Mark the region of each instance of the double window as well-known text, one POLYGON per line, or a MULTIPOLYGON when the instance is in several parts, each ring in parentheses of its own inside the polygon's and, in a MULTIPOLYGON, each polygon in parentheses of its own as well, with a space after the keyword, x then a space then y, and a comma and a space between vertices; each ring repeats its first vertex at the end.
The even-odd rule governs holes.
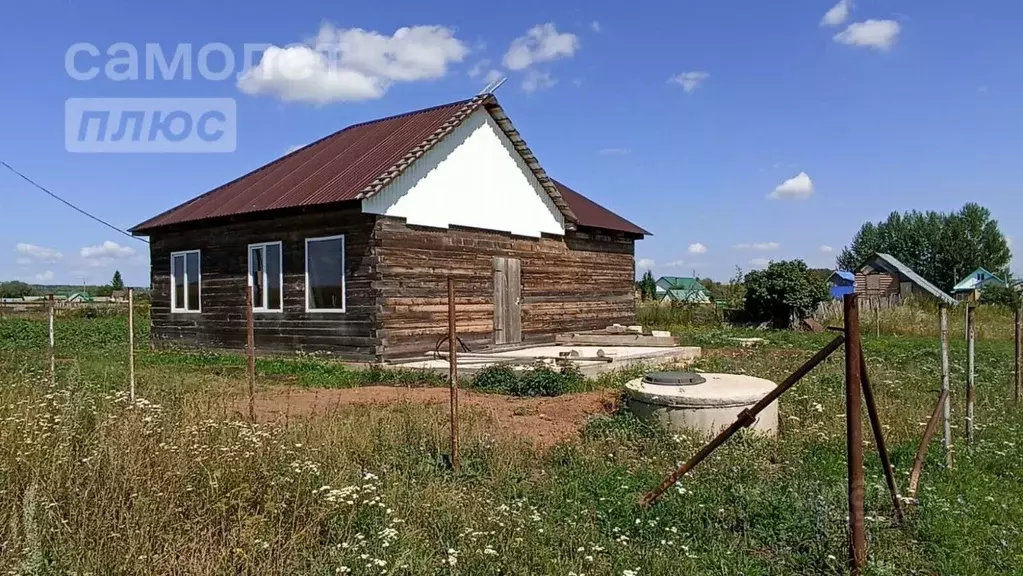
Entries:
POLYGON ((253 310, 261 312, 279 312, 283 310, 283 280, 282 247, 281 242, 268 242, 270 243, 254 244, 249 246, 249 263, 248 284, 252 292, 253 310))
POLYGON ((171 253, 171 312, 201 312, 201 290, 200 251, 195 250, 171 253))
POLYGON ((306 238, 306 310, 318 312, 345 312, 344 235, 318 238, 306 238))

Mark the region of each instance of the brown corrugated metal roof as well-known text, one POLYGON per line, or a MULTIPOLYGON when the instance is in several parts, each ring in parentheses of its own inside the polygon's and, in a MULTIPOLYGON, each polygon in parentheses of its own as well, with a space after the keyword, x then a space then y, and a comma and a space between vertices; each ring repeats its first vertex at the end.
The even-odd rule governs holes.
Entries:
MULTIPOLYGON (((480 107, 484 106, 505 133, 565 217, 570 228, 576 220, 574 210, 562 196, 561 186, 549 178, 493 96, 482 96, 351 126, 282 157, 258 169, 133 227, 130 232, 142 235, 164 226, 228 216, 364 199, 373 196, 480 107)), ((588 211, 590 220, 611 225, 586 224, 641 234, 645 232, 565 187, 584 211, 588 211)))
POLYGON ((576 216, 578 225, 642 235, 650 235, 650 233, 575 191, 557 180, 553 181, 568 205, 576 216))

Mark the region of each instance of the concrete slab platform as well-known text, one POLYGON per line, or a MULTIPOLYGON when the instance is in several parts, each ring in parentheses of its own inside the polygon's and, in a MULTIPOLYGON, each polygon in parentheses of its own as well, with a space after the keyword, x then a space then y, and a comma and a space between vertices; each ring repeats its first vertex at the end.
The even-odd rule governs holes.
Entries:
MULTIPOLYGON (((688 364, 701 356, 702 351, 700 347, 677 346, 673 347, 648 346, 585 346, 549 345, 483 354, 468 354, 458 357, 458 369, 461 374, 471 373, 506 360, 518 362, 515 366, 522 367, 528 366, 531 359, 539 357, 545 358, 544 362, 553 365, 563 352, 576 351, 579 358, 594 358, 600 350, 609 361, 595 360, 575 360, 571 357, 566 358, 574 363, 585 376, 592 377, 604 373, 640 365, 688 364)), ((385 364, 385 368, 422 369, 446 373, 449 368, 447 360, 443 358, 435 358, 430 354, 424 356, 422 360, 411 359, 399 363, 385 364)))

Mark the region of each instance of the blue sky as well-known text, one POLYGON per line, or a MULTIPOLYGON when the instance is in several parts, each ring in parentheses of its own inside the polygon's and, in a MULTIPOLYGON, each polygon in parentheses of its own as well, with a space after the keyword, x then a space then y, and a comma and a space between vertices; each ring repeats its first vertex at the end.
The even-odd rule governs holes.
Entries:
MULTIPOLYGON (((1023 4, 1005 1, 979 4, 948 0, 829 0, 793 2, 691 1, 659 3, 519 1, 514 9, 450 2, 220 2, 180 0, 170 10, 154 2, 50 0, 10 3, 0 29, 4 89, 0 93, 0 158, 77 204, 125 229, 269 161, 289 150, 355 122, 468 97, 477 92, 492 69, 509 77, 497 96, 549 174, 655 233, 637 245, 637 256, 656 273, 727 278, 737 265, 747 270, 769 259, 803 258, 812 266, 829 266, 863 221, 880 219, 893 210, 953 210, 970 200, 989 206, 1009 237, 1023 239, 1021 107, 1023 36, 1015 30, 1023 4), (283 47, 321 36, 345 44, 346 75, 314 77, 300 87, 272 81, 170 79, 111 81, 102 72, 91 81, 72 80, 64 66, 69 46, 84 41, 104 50, 116 43, 158 43, 169 57, 182 42, 197 49, 210 42, 226 43, 238 56, 234 71, 241 72, 244 43, 267 43, 283 47), (64 149, 64 106, 68 97, 234 98, 237 102, 237 150, 227 154, 81 154, 64 149)), ((3 170, 0 174, 0 277, 58 283, 107 282, 116 267, 131 285, 148 285, 148 247, 83 218, 3 170)), ((110 58, 83 55, 76 67, 104 66, 110 58)))

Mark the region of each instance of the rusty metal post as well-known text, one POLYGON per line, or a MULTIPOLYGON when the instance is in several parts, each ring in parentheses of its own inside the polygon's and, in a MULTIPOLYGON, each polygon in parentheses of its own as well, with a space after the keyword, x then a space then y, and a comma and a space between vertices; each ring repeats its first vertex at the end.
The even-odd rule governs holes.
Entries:
POLYGON ((937 428, 938 421, 947 397, 947 392, 943 389, 927 423, 919 448, 915 457, 909 480, 907 493, 910 498, 915 498, 920 476, 928 447, 937 428))
POLYGON ((967 379, 966 402, 966 440, 968 444, 973 442, 974 422, 975 371, 975 342, 976 338, 975 315, 975 307, 968 304, 966 313, 967 333, 967 379))
POLYGON ((862 387, 863 397, 868 411, 868 415, 879 456, 891 497, 896 519, 900 524, 903 520, 903 513, 893 469, 883 435, 883 431, 868 374, 865 357, 861 352, 860 356, 862 387))
POLYGON ((1015 366, 1014 397, 1017 402, 1019 402, 1023 393, 1023 304, 1015 310, 1014 334, 1015 346, 1015 366))
POLYGON ((939 309, 940 319, 941 378, 941 384, 945 399, 942 409, 943 417, 943 445, 946 457, 946 464, 949 468, 953 468, 953 444, 951 434, 950 372, 949 347, 948 307, 942 304, 939 309))
POLYGON ((876 336, 879 337, 881 336, 880 309, 881 309, 881 299, 882 298, 878 297, 875 302, 874 316, 876 332, 876 336))
POLYGON ((135 348, 134 339, 134 308, 133 289, 128 287, 128 330, 129 352, 129 367, 130 401, 134 404, 136 395, 135 390, 135 363, 134 352, 135 348))
POLYGON ((250 422, 255 422, 254 401, 255 369, 254 319, 253 316, 253 302, 252 289, 250 286, 246 288, 246 299, 247 363, 248 413, 250 422))
POLYGON ((448 335, 449 353, 448 357, 449 365, 450 411, 450 445, 453 472, 458 474, 460 470, 459 444, 457 364, 457 340, 455 310, 455 303, 454 280, 448 277, 448 314, 449 318, 448 335))
POLYGON ((844 343, 846 337, 839 335, 808 360, 787 378, 753 406, 742 411, 734 422, 723 430, 697 453, 640 500, 640 505, 647 506, 652 504, 658 499, 683 476, 694 468, 735 433, 740 429, 753 424, 757 415, 800 380, 814 368, 826 359, 844 343))
POLYGON ((862 353, 858 309, 858 300, 855 294, 844 296, 846 395, 847 454, 849 518, 850 533, 849 538, 850 568, 852 575, 858 575, 866 563, 866 543, 864 521, 864 495, 865 491, 863 466, 861 408, 862 366, 861 357, 862 353))
POLYGON ((55 345, 54 322, 54 310, 55 304, 54 295, 50 293, 48 300, 48 322, 49 344, 49 371, 51 384, 55 385, 56 378, 55 375, 55 345))

